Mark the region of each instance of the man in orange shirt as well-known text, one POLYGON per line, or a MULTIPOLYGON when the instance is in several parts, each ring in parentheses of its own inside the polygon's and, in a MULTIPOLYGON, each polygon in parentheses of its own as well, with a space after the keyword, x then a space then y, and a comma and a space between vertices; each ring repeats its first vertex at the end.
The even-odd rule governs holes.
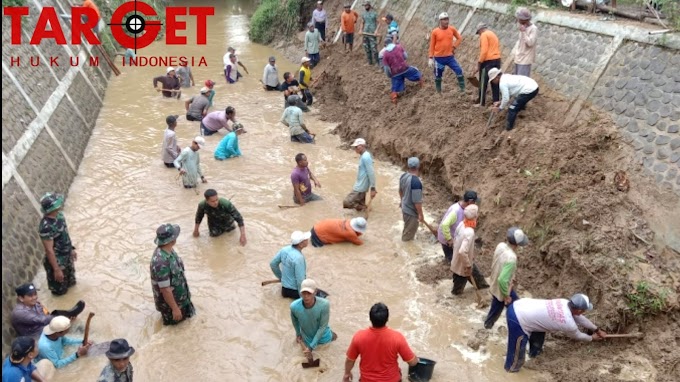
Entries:
POLYGON ((332 244, 344 242, 350 242, 356 245, 362 245, 363 241, 358 237, 365 233, 367 226, 367 222, 365 218, 361 217, 357 217, 350 220, 336 219, 328 219, 317 222, 311 229, 311 242, 314 247, 321 247, 328 244, 332 244))
MULTIPOLYGON (((101 14, 96 4, 91 0, 84 0, 82 7, 85 7, 93 9, 96 13, 97 17, 97 23, 93 29, 94 33, 98 35, 99 34, 100 28, 101 14)), ((84 20, 84 22, 87 22, 87 16, 83 16, 84 20)))
POLYGON ((389 309, 382 303, 377 303, 372 306, 369 315, 372 324, 370 328, 358 331, 353 337, 346 354, 345 370, 343 382, 349 382, 353 380, 352 371, 357 358, 361 355, 360 370, 360 382, 390 382, 401 381, 402 377, 397 358, 397 354, 412 367, 419 363, 419 359, 410 348, 405 338, 401 333, 386 326, 389 316, 389 309))
POLYGON ((350 52, 353 48, 354 33, 355 25, 359 17, 359 15, 356 11, 352 10, 350 4, 345 4, 343 13, 341 15, 341 28, 343 35, 343 42, 346 53, 348 51, 347 46, 348 44, 350 52))
POLYGON ((462 37, 458 31, 453 27, 449 25, 449 18, 448 13, 444 12, 439 15, 440 25, 432 31, 430 38, 429 56, 428 67, 434 68, 436 91, 441 94, 441 88, 442 78, 446 65, 455 72, 461 92, 465 91, 465 82, 462 69, 454 57, 455 49, 462 43, 462 37))
MULTIPOLYGON (((488 77, 488 72, 493 68, 501 69, 501 57, 499 40, 495 33, 489 29, 485 23, 481 23, 477 25, 476 34, 479 35, 480 45, 480 54, 478 62, 478 66, 474 74, 480 72, 479 77, 480 87, 479 92, 479 96, 477 100, 477 105, 481 106, 485 106, 488 77)), ((491 83, 493 102, 498 102, 500 98, 499 93, 499 86, 491 83)))

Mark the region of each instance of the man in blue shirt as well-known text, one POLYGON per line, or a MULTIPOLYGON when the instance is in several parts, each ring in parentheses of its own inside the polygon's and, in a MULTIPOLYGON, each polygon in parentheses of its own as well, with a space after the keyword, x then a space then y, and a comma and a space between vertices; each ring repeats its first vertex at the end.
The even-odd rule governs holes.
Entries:
POLYGON ((86 345, 82 345, 83 339, 70 338, 65 336, 69 331, 71 326, 71 322, 69 318, 62 316, 57 316, 52 319, 49 325, 44 328, 41 336, 38 342, 39 356, 39 360, 46 359, 51 361, 55 368, 59 369, 64 367, 81 357, 86 355, 92 343, 90 340, 86 345), (64 349, 66 345, 80 345, 76 352, 67 357, 63 357, 64 349))
POLYGON ((377 195, 376 186, 376 178, 374 170, 372 156, 366 149, 366 141, 362 138, 357 138, 351 146, 355 148, 355 152, 360 154, 360 158, 357 177, 353 190, 343 201, 343 208, 355 209, 361 211, 367 208, 365 203, 366 195, 370 187, 370 196, 372 200, 377 195))
POLYGON ((35 339, 27 336, 20 336, 13 341, 11 345, 11 353, 5 360, 2 366, 2 382, 42 382, 47 380, 38 370, 37 366, 31 363, 38 353, 35 339))
POLYGON ((318 288, 315 281, 311 279, 305 279, 301 285, 301 298, 294 301, 290 306, 292 323, 296 333, 296 341, 304 346, 304 352, 307 357, 311 359, 311 352, 319 345, 328 343, 335 340, 337 336, 329 327, 330 306, 328 300, 315 296, 318 288))
POLYGON ((275 276, 282 281, 282 296, 288 298, 296 299, 300 298, 299 292, 301 289, 302 281, 306 279, 306 260, 301 251, 308 246, 311 233, 307 232, 296 231, 291 234, 291 244, 281 249, 272 260, 270 263, 270 267, 275 276))

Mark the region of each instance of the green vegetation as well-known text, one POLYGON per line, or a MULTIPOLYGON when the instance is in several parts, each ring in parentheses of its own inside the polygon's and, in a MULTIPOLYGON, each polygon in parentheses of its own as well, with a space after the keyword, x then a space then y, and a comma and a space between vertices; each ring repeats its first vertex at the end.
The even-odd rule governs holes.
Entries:
POLYGON ((299 25, 300 15, 300 11, 302 4, 302 0, 263 0, 251 18, 249 37, 252 41, 263 44, 271 43, 277 37, 287 37, 296 31, 299 25))
POLYGON ((8 6, 24 6, 25 4, 25 0, 2 0, 2 3, 3 7, 8 6))
POLYGON ((626 295, 628 302, 628 307, 634 316, 639 318, 645 315, 654 315, 663 311, 667 307, 666 300, 669 291, 662 289, 655 292, 653 288, 645 281, 639 281, 635 287, 635 290, 626 295))

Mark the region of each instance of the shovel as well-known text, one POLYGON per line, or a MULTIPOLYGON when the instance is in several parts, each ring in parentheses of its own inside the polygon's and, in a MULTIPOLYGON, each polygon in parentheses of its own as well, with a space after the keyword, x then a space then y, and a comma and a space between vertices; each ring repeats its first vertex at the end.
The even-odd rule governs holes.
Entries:
POLYGON ((472 276, 468 278, 472 284, 474 286, 476 295, 477 303, 477 308, 482 309, 486 307, 487 307, 487 302, 483 300, 483 299, 480 293, 475 280, 472 276))
MULTIPOLYGON (((97 356, 105 354, 109 350, 110 346, 110 341, 102 342, 103 343, 94 344, 88 349, 87 356, 97 356)), ((91 319, 95 316, 96 313, 90 312, 87 319, 84 332, 84 336, 82 344, 85 345, 88 343, 89 334, 90 326, 91 319)))
POLYGON ((480 85, 478 78, 473 76, 468 76, 467 79, 471 85, 479 89, 480 85))
POLYGON ((438 235, 438 231, 431 225, 425 221, 423 221, 423 223, 434 236, 437 237, 438 235))
MULTIPOLYGON (((320 365, 320 359, 318 358, 314 361, 313 354, 310 350, 310 352, 307 356, 307 362, 302 362, 302 367, 306 369, 307 368, 319 367, 320 365)), ((306 350, 306 347, 302 341, 298 341, 298 342, 302 348, 303 352, 306 350)))
POLYGON ((494 112, 496 111, 492 111, 490 114, 486 127, 487 129, 491 127, 490 126, 492 122, 494 119, 496 113, 494 112))

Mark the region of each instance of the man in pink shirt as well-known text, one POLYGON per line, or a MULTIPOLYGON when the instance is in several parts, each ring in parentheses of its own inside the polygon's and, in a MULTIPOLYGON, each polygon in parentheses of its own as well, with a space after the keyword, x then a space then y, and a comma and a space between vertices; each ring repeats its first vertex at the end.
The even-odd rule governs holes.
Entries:
POLYGON ((216 133, 222 128, 232 131, 231 130, 228 125, 229 120, 233 123, 235 122, 235 109, 229 105, 224 111, 215 111, 207 114, 201 121, 200 130, 201 128, 201 135, 206 136, 212 135, 216 133))
POLYGON ((407 55, 402 46, 394 43, 390 36, 384 40, 386 45, 382 61, 384 67, 391 79, 391 101, 396 104, 398 96, 405 91, 405 80, 416 82, 422 87, 422 76, 420 71, 416 68, 407 64, 407 55))

